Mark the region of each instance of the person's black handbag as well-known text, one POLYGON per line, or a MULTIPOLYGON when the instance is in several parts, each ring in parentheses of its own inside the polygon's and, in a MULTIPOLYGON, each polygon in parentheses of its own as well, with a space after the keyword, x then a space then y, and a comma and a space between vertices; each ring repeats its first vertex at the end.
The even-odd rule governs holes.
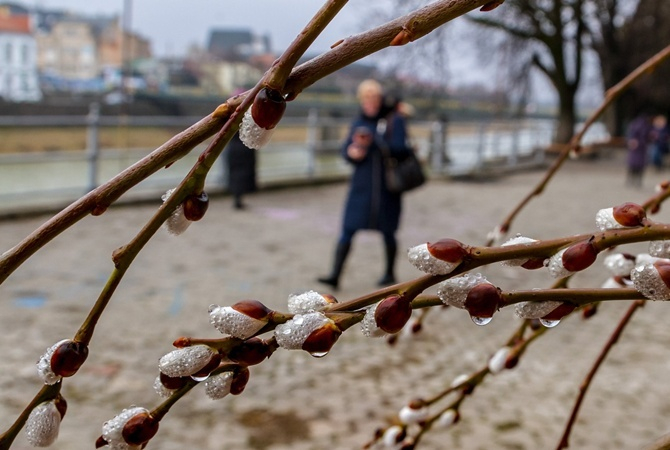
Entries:
POLYGON ((421 165, 413 150, 402 159, 388 155, 384 156, 385 175, 387 187, 389 191, 396 193, 406 192, 414 189, 424 184, 426 179, 421 165))

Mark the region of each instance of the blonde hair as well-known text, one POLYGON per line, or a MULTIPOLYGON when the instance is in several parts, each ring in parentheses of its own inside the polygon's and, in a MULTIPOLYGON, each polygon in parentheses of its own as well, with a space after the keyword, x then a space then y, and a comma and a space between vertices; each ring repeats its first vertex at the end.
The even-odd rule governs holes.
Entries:
POLYGON ((374 96, 372 95, 381 97, 383 92, 381 84, 375 80, 371 79, 366 79, 358 85, 357 93, 357 97, 360 101, 363 97, 374 96))

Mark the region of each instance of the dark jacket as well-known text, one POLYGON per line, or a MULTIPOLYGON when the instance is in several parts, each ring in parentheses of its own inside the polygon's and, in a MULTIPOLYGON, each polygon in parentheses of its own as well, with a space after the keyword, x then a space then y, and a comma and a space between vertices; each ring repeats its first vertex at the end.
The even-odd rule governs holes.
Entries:
POLYGON ((354 166, 354 171, 351 179, 349 193, 346 203, 343 224, 344 228, 351 231, 366 229, 380 230, 385 233, 393 233, 398 229, 401 210, 401 195, 387 190, 384 175, 383 157, 379 145, 382 141, 387 147, 391 155, 403 156, 412 150, 406 145, 407 137, 405 121, 399 114, 392 114, 388 116, 386 133, 380 136, 377 132, 378 119, 366 117, 362 114, 353 122, 347 139, 344 144, 341 151, 344 158, 354 166), (365 157, 359 161, 355 161, 347 156, 347 148, 352 142, 353 133, 359 127, 368 128, 376 137, 376 142, 371 145, 365 157))
POLYGON ((628 157, 627 159, 628 167, 633 170, 643 170, 647 162, 647 148, 650 142, 651 125, 647 117, 643 116, 638 116, 629 124, 626 135, 628 143, 628 157))
POLYGON ((228 172, 228 184, 227 188, 230 193, 234 195, 240 195, 246 193, 255 191, 257 189, 256 180, 256 150, 246 147, 239 138, 237 132, 230 141, 225 150, 224 155, 228 172))

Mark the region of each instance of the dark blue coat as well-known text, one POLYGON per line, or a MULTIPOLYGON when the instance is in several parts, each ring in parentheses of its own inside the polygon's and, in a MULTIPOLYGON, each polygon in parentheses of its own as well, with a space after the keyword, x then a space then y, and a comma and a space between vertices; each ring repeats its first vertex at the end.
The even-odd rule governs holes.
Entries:
POLYGON ((387 190, 384 175, 383 157, 378 143, 384 142, 391 154, 400 156, 413 150, 408 147, 405 121, 399 114, 393 114, 388 118, 387 131, 382 136, 377 133, 378 118, 368 118, 362 114, 352 123, 347 139, 341 150, 342 156, 355 167, 351 180, 349 192, 344 213, 343 228, 350 232, 362 229, 380 230, 384 233, 393 233, 398 229, 401 210, 401 195, 387 190), (371 145, 365 157, 359 161, 355 161, 347 156, 347 148, 352 142, 353 132, 359 127, 367 127, 376 137, 376 142, 371 145))

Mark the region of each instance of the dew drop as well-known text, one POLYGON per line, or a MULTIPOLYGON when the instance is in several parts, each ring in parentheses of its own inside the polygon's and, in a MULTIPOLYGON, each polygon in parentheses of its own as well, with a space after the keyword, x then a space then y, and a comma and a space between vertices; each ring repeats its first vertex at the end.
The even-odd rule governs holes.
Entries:
POLYGON ((326 352, 312 352, 309 354, 313 357, 317 358, 321 358, 327 355, 328 354, 327 350, 326 352))
POLYGON ((191 377, 194 381, 201 382, 206 380, 209 378, 210 374, 206 374, 208 375, 200 376, 195 376, 191 375, 191 377))
POLYGON ((560 320, 553 320, 539 319, 540 323, 544 326, 548 328, 552 328, 556 326, 560 323, 560 320))
POLYGON ((471 316, 472 321, 477 325, 482 326, 489 324, 492 320, 492 317, 483 317, 471 316))

